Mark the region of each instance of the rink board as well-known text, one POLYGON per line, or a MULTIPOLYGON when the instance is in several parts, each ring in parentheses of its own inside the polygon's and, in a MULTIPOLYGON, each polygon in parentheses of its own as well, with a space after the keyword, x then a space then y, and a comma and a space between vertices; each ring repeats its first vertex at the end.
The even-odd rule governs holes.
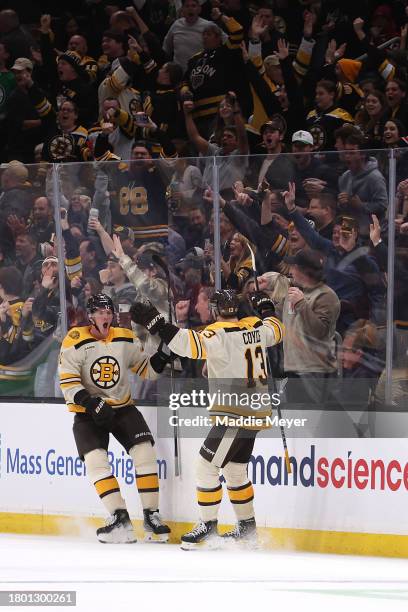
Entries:
MULTIPOLYGON (((406 439, 289 439, 288 443, 294 470, 289 476, 283 464, 281 440, 259 437, 256 442, 248 473, 254 484, 256 516, 263 544, 270 548, 323 552, 408 557, 408 514, 407 510, 408 468, 406 439)), ((104 513, 99 499, 89 482, 82 463, 77 456, 72 433, 72 416, 63 404, 19 404, 1 405, 0 434, 0 532, 59 534, 88 534, 100 525, 104 513)), ((160 511, 171 524, 175 541, 196 519, 194 464, 201 439, 181 439, 182 478, 174 478, 173 440, 158 438, 156 445, 161 492, 160 511)), ((136 527, 140 531, 141 510, 131 460, 116 441, 112 439, 109 456, 136 527)), ((235 520, 225 491, 219 518, 221 524, 230 526, 235 520)), ((156 427, 156 411, 168 408, 144 408, 142 411, 154 434, 156 427)))

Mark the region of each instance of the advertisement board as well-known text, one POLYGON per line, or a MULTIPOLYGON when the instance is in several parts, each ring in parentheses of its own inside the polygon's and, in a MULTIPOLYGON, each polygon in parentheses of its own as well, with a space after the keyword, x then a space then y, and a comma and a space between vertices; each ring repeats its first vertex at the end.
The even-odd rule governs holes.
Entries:
MULTIPOLYGON (((407 496, 408 482, 408 468, 405 439, 287 439, 293 473, 287 474, 280 439, 261 436, 257 438, 249 466, 249 477, 254 484, 257 525, 275 530, 326 532, 357 534, 386 534, 404 537, 408 530, 407 496)), ((83 462, 78 458, 72 432, 73 415, 68 412, 64 404, 16 404, 2 408, 0 420, 0 513, 36 515, 59 515, 67 517, 103 517, 105 513, 98 496, 88 479, 83 462)), ((197 519, 194 466, 201 440, 194 438, 180 440, 182 476, 174 477, 173 442, 172 438, 155 438, 160 486, 160 509, 165 519, 177 523, 192 523, 197 519)), ((111 438, 109 457, 113 472, 118 479, 132 518, 140 519, 142 515, 132 461, 115 439, 111 438)), ((225 490, 218 521, 225 524, 234 524, 234 515, 225 490)), ((141 408, 154 434, 156 433, 157 412, 166 408, 141 408)))

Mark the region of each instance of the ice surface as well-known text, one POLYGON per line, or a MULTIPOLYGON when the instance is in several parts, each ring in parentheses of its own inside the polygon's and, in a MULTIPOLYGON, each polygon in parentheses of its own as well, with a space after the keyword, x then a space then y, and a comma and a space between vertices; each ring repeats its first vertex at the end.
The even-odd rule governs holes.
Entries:
POLYGON ((83 611, 114 612, 137 610, 141 612, 156 612, 185 611, 198 612, 241 611, 256 612, 276 609, 337 612, 391 610, 406 610, 408 605, 408 560, 384 559, 379 558, 235 550, 215 550, 181 551, 177 545, 165 544, 101 545, 91 537, 72 538, 0 534, 0 590, 77 590, 77 607, 71 609, 83 611))

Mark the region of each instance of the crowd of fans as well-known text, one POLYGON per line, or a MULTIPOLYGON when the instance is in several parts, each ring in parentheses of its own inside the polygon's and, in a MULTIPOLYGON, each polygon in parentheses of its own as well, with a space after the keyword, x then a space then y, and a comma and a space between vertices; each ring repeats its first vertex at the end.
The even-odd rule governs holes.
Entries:
MULTIPOLYGON (((39 1, 33 5, 0 2, 0 150, 1 172, 0 217, 0 366, 19 363, 56 330, 62 299, 68 302, 69 325, 86 323, 85 301, 100 289, 112 296, 124 325, 129 325, 128 308, 137 297, 148 297, 167 313, 167 285, 154 254, 164 258, 170 266, 174 313, 180 325, 200 327, 209 322, 208 301, 219 273, 222 286, 241 292, 244 314, 250 312, 245 300, 255 288, 254 253, 260 288, 270 293, 287 329, 282 354, 272 356, 276 375, 298 381, 287 389, 320 404, 327 395, 321 380, 338 378, 366 381, 358 386, 363 404, 384 392, 385 333, 389 224, 395 225, 394 368, 406 373, 408 339, 408 149, 407 59, 408 1, 336 3, 330 0, 278 0, 246 2, 239 0, 117 0, 77 0, 67 5, 39 1), (61 295, 58 253, 65 256, 65 295, 61 295), (396 197, 396 218, 388 216, 390 197, 396 197), (214 251, 214 227, 219 228, 220 254, 214 251), (390 193, 390 167, 395 176, 396 193, 390 193), (58 252, 56 236, 61 230, 64 245, 58 252), (214 219, 215 204, 220 206, 219 218, 214 219)), ((198 375, 202 370, 184 362, 185 371, 198 375)), ((404 376, 394 396, 404 395, 404 376)))

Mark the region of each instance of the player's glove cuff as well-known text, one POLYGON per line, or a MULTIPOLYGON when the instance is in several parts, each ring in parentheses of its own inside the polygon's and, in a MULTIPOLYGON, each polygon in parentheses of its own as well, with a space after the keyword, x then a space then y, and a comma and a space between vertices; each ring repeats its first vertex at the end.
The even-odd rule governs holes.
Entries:
POLYGON ((150 363, 153 369, 158 373, 162 373, 166 365, 170 363, 176 359, 177 355, 171 352, 164 342, 162 341, 159 346, 156 353, 150 358, 150 363))

